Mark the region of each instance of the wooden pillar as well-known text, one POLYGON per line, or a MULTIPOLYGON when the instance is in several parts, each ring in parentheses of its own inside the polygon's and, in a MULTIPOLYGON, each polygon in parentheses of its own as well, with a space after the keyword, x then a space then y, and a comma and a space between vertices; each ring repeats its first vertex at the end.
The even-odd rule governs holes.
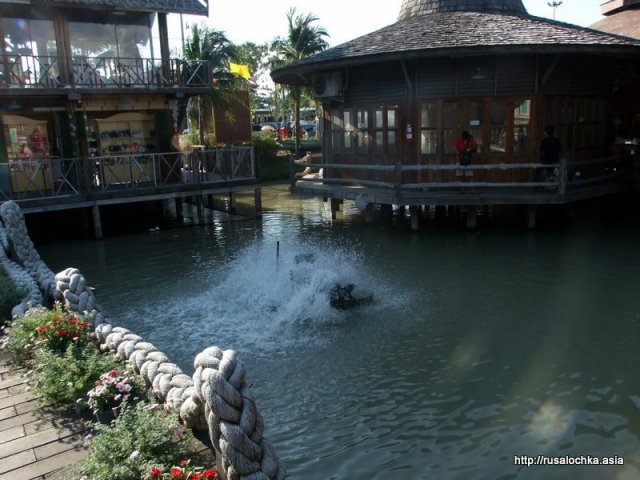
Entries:
POLYGON ((181 198, 176 198, 175 200, 176 218, 179 223, 181 223, 184 221, 183 210, 183 199, 181 198))
POLYGON ((261 188, 256 188, 254 191, 254 208, 255 216, 257 217, 261 217, 262 215, 261 192, 261 188))
POLYGON ((441 219, 446 216, 447 210, 447 206, 443 205, 436 205, 435 210, 435 214, 436 218, 441 219))
POLYGON ((535 205, 528 205, 527 208, 527 228, 531 230, 535 229, 536 225, 536 220, 537 206, 535 205))
POLYGON ((229 213, 236 213, 236 200, 235 195, 233 192, 229 192, 229 198, 228 196, 229 202, 229 213))
POLYGON ((158 26, 162 64, 162 72, 165 79, 171 79, 170 51, 168 36, 167 13, 158 13, 158 26))
POLYGON ((417 232, 419 230, 421 221, 421 207, 412 205, 410 207, 411 225, 411 229, 413 232, 417 232))
POLYGON ((466 223, 467 229, 472 230, 476 228, 477 224, 477 219, 475 207, 471 206, 468 206, 466 210, 466 223))
POLYGON ((374 206, 372 203, 368 203, 365 208, 364 213, 365 223, 368 224, 372 224, 374 221, 374 206))
POLYGON ((331 198, 331 215, 333 221, 337 218, 337 213, 339 210, 339 199, 331 198))
POLYGON ((204 213, 203 202, 203 197, 201 194, 197 194, 195 200, 196 198, 196 204, 197 214, 199 225, 204 225, 205 223, 204 213))
POLYGON ((101 223, 101 219, 100 210, 98 205, 94 205, 92 208, 93 225, 94 229, 94 235, 97 240, 103 240, 103 232, 101 223))

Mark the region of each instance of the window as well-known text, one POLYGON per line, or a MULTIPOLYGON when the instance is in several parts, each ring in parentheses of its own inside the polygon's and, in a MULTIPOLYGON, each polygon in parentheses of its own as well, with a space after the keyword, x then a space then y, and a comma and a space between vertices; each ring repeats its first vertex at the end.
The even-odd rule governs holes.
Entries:
POLYGON ((358 153, 364 154, 368 153, 369 143, 369 134, 368 130, 369 126, 368 121, 368 111, 365 109, 360 109, 356 111, 357 129, 357 149, 358 153))
POLYGON ((454 141, 459 132, 461 121, 459 103, 444 103, 444 110, 443 132, 444 142, 444 153, 449 154, 455 154, 454 141))
POLYGON ((483 143, 483 132, 482 128, 483 124, 484 113, 483 102, 473 101, 469 103, 468 130, 475 140, 478 147, 478 151, 480 151, 483 143))
POLYGON ((514 109, 513 148, 513 153, 528 153, 529 142, 530 108, 531 101, 528 99, 522 99, 514 101, 514 109))
POLYGON ((421 107, 421 153, 425 155, 437 155, 438 151, 437 131, 438 125, 438 107, 436 103, 424 103, 421 107))
POLYGON ((506 101, 493 100, 491 107, 491 120, 490 138, 489 151, 493 153, 506 153, 507 121, 507 106, 506 101))

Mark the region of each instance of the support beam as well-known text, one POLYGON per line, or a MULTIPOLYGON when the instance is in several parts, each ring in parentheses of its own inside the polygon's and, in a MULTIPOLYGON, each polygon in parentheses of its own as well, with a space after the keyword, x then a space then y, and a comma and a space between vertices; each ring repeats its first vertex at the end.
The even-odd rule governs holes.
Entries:
POLYGON ((340 200, 339 199, 331 198, 331 216, 332 220, 336 220, 337 216, 337 211, 339 211, 339 204, 340 200))
POLYGON ((198 194, 195 199, 196 201, 197 216, 199 224, 200 225, 204 225, 205 223, 204 213, 203 202, 203 196, 200 194, 198 194))
POLYGON ((261 188, 256 188, 254 191, 254 212, 256 217, 261 217, 262 215, 261 191, 261 188))
POLYGON ((466 223, 467 229, 472 230, 476 229, 477 223, 477 218, 476 211, 474 206, 467 206, 466 209, 466 223))
POLYGON ((94 235, 97 240, 103 240, 103 232, 101 222, 100 207, 96 205, 92 207, 93 226, 94 228, 94 235))
POLYGON ((365 208, 364 213, 365 223, 368 224, 372 224, 374 221, 374 206, 372 203, 368 203, 366 207, 365 208))
POLYGON ((234 193, 233 192, 229 192, 228 201, 229 199, 229 213, 235 213, 237 212, 236 205, 236 198, 234 193))
POLYGON ((537 206, 535 205, 528 205, 527 208, 527 228, 531 230, 535 229, 536 228, 537 206))
POLYGON ((411 231, 416 232, 419 230, 421 222, 421 207, 412 205, 413 206, 410 206, 411 226, 411 231))
POLYGON ((176 198, 175 201, 176 218, 178 222, 178 223, 182 224, 184 220, 183 209, 183 199, 181 198, 176 198))

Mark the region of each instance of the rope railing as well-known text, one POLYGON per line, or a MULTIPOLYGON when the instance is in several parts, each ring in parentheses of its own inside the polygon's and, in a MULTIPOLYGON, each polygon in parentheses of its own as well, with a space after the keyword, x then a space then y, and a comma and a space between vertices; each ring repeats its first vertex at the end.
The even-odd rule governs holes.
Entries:
POLYGON ((10 201, 0 205, 0 264, 15 284, 29 292, 13 313, 17 315, 30 308, 61 300, 67 309, 85 317, 89 322, 92 337, 102 351, 111 353, 127 362, 166 407, 177 411, 182 423, 192 429, 207 430, 224 480, 282 480, 286 478, 286 470, 278 458, 272 445, 264 436, 264 422, 245 378, 246 369, 234 350, 223 350, 215 346, 207 348, 195 357, 193 378, 186 374, 164 353, 135 333, 125 328, 116 326, 106 317, 96 301, 95 293, 77 268, 68 268, 54 275, 37 253, 28 235, 21 210, 15 202, 10 201))

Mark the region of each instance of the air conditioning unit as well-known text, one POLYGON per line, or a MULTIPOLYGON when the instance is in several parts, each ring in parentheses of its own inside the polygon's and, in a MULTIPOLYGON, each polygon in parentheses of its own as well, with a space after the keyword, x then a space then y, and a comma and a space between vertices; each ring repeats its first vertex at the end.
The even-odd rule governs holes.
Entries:
POLYGON ((312 86, 311 90, 313 98, 320 98, 337 97, 342 96, 343 92, 342 76, 341 72, 330 72, 314 75, 312 82, 312 86))

